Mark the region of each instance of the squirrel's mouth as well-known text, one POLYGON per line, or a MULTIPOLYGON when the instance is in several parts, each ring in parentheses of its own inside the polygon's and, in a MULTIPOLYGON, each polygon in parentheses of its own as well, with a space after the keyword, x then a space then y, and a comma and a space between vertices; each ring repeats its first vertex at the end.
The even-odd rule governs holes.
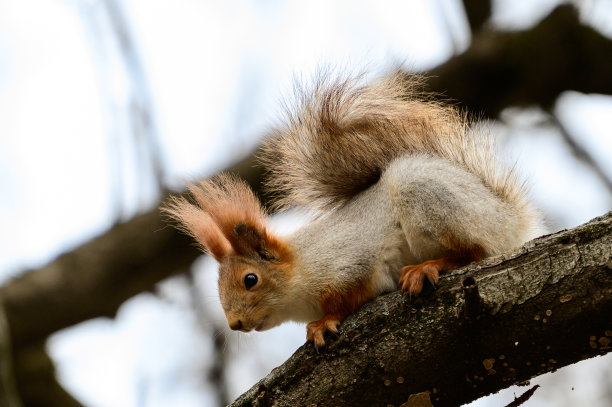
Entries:
POLYGON ((267 321, 268 315, 267 315, 262 318, 262 319, 254 329, 256 330, 254 331, 262 331, 266 329, 264 326, 266 321, 267 321))

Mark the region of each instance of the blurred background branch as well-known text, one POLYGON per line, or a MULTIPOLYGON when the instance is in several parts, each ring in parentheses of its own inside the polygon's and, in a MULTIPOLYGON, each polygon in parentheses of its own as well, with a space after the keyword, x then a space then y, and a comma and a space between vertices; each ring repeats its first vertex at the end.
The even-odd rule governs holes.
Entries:
POLYGON ((490 18, 492 13, 492 7, 491 0, 463 0, 462 3, 472 34, 477 34, 481 31, 490 18))
POLYGON ((612 41, 593 29, 581 23, 576 9, 570 5, 560 5, 534 27, 521 31, 484 31, 476 34, 467 50, 428 72, 430 76, 428 83, 430 89, 459 104, 477 116, 496 118, 503 109, 511 106, 518 107, 540 106, 546 110, 550 110, 562 92, 572 90, 588 93, 612 94, 612 59, 606 57, 612 54, 612 41))

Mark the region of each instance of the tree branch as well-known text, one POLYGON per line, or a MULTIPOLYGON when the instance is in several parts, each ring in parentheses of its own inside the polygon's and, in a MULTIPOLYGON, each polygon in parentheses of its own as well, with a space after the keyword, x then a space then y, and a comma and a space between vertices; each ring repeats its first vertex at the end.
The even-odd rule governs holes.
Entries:
MULTIPOLYGON (((17 387, 23 406, 30 407, 58 406, 67 407, 84 407, 80 403, 69 394, 57 381, 55 375, 55 367, 52 361, 46 352, 45 341, 41 341, 16 349, 13 355, 15 375, 17 379, 17 387)), ((20 406, 17 404, 8 404, 9 407, 20 406)))
POLYGON ((566 145, 569 147, 573 155, 579 160, 588 166, 595 175, 604 185, 609 193, 612 194, 612 174, 608 175, 604 169, 595 159, 592 154, 581 145, 562 122, 556 114, 551 114, 550 119, 553 125, 558 129, 561 136, 566 145))
POLYGON ((15 378, 13 358, 11 342, 9 332, 9 326, 7 322, 2 304, 0 302, 0 390, 0 406, 21 407, 22 405, 17 388, 15 378))
POLYGON ((492 9, 491 0, 463 0, 462 2, 466 15, 470 27, 473 34, 480 32, 482 28, 485 24, 490 18, 492 13, 492 9))
POLYGON ((471 45, 464 53, 453 58, 429 72, 428 84, 430 89, 459 103, 470 111, 488 117, 497 117, 500 111, 509 106, 524 106, 539 105, 548 111, 561 92, 568 90, 612 94, 612 57, 612 41, 593 29, 580 23, 577 11, 572 5, 561 5, 536 26, 528 30, 515 32, 481 31, 474 37, 471 45))
POLYGON ((179 270, 187 268, 199 253, 187 238, 177 233, 165 223, 157 210, 137 217, 128 223, 119 225, 100 237, 91 241, 69 253, 64 254, 48 265, 35 271, 29 272, 0 288, 0 295, 11 330, 13 346, 17 347, 43 340, 53 332, 91 318, 102 316, 113 316, 120 304, 135 294, 153 287, 155 283, 179 270))
POLYGON ((578 361, 610 352, 612 336, 612 212, 579 227, 537 239, 510 253, 482 261, 442 277, 438 289, 413 301, 397 291, 380 297, 365 305, 342 324, 338 338, 329 338, 327 348, 317 354, 311 344, 304 345, 288 360, 235 401, 233 406, 268 406, 315 405, 319 407, 341 405, 402 405, 411 395, 427 393, 435 406, 456 406, 578 361), (479 316, 470 318, 465 314, 464 285, 478 286, 484 310, 479 316))

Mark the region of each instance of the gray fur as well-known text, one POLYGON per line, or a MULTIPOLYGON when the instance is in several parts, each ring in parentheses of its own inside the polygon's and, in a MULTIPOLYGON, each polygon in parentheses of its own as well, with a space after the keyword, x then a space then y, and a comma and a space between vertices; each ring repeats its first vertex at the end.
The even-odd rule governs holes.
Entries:
POLYGON ((540 233, 539 223, 532 216, 509 204, 494 193, 476 176, 446 159, 425 154, 407 154, 392 161, 377 183, 356 196, 345 205, 327 213, 288 237, 288 241, 296 253, 300 290, 319 293, 330 287, 342 287, 349 281, 368 281, 372 283, 376 294, 396 289, 402 266, 442 257, 451 253, 452 249, 443 242, 450 239, 465 247, 481 247, 487 256, 499 253, 519 245, 540 233))
POLYGON ((424 154, 404 156, 393 161, 385 172, 381 181, 389 192, 395 214, 400 221, 412 252, 421 261, 442 256, 450 249, 440 242, 450 238, 462 247, 481 247, 488 256, 515 247, 539 233, 523 226, 529 222, 519 210, 495 194, 475 175, 443 158, 424 154))

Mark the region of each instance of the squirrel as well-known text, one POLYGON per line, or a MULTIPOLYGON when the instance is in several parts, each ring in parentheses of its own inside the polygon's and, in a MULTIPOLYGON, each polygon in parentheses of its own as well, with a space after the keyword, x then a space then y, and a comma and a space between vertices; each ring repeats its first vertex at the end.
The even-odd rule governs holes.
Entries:
POLYGON ((364 76, 320 74, 310 86, 296 86, 294 104, 285 106, 284 118, 264 140, 260 160, 268 171, 267 185, 277 197, 277 210, 300 205, 318 213, 313 220, 288 236, 276 236, 267 225, 267 214, 247 183, 226 172, 188 187, 195 203, 183 197, 173 197, 164 210, 219 263, 219 297, 230 328, 244 332, 266 330, 289 320, 307 323, 307 339, 317 347, 324 346, 326 332, 337 334, 340 321, 379 294, 399 289, 413 297, 421 292, 425 279, 435 285, 441 273, 516 247, 543 233, 541 217, 527 198, 526 188, 513 171, 500 163, 491 137, 483 131, 471 128, 466 116, 453 107, 437 102, 422 90, 422 77, 396 71, 365 83, 364 76))

